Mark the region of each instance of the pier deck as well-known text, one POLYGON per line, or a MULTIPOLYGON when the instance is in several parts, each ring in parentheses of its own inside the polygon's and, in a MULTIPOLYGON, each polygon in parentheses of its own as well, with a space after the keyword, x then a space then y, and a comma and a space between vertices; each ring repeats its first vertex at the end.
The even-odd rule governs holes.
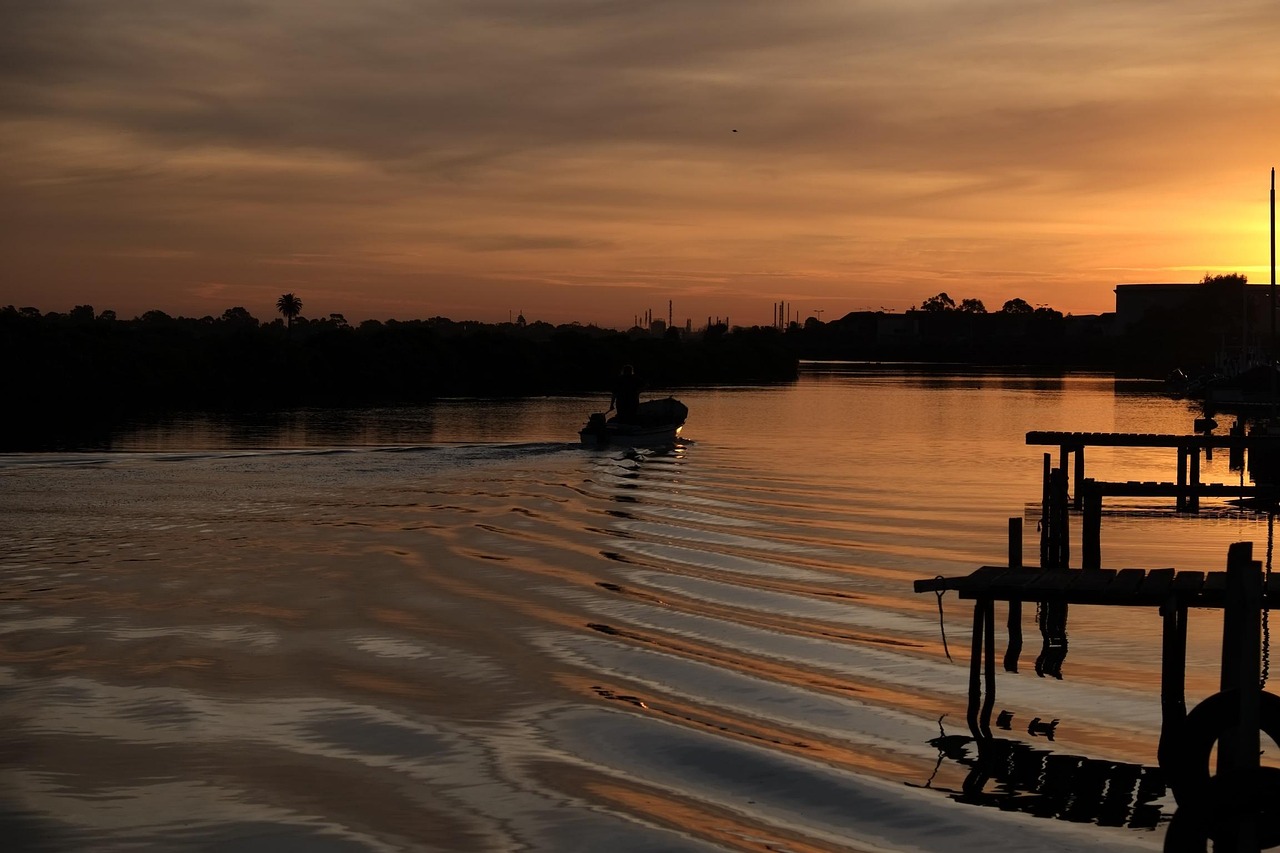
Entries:
POLYGON ((1167 434, 1049 431, 1036 431, 1026 432, 1026 444, 1031 445, 1056 446, 1071 449, 1092 446, 1127 447, 1158 447, 1212 449, 1222 448, 1233 449, 1247 449, 1258 447, 1280 449, 1280 435, 1204 434, 1167 434))
MULTIPOLYGON (((914 591, 918 593, 956 591, 961 599, 1003 601, 1058 602, 1070 604, 1163 607, 1172 603, 1180 607, 1203 608, 1221 608, 1225 606, 1227 572, 1178 571, 1172 568, 1142 569, 1054 569, 984 566, 966 576, 915 580, 914 591)), ((1264 606, 1280 608, 1280 587, 1264 593, 1264 606)))

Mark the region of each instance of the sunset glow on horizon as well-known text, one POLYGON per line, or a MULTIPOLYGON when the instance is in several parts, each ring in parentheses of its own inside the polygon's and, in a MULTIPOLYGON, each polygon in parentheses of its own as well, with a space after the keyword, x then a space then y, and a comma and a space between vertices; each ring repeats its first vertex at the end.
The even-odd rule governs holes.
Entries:
POLYGON ((713 316, 741 325, 770 324, 774 302, 829 321, 854 310, 904 310, 941 291, 997 309, 1012 297, 1076 314, 1112 311, 1117 283, 1197 281, 1206 274, 1240 272, 1257 284, 1269 281, 1268 175, 1280 154, 1280 61, 1272 41, 1280 16, 1272 1, 1081 3, 696 0, 628 4, 609 0, 382 0, 364 5, 324 0, 121 0, 6 4, 0 29, 4 273, 0 303, 62 312, 82 303, 129 318, 155 308, 177 316, 219 315, 233 305, 270 320, 281 292, 299 294, 307 317, 505 321, 510 317, 624 327, 646 311, 699 326, 713 316))

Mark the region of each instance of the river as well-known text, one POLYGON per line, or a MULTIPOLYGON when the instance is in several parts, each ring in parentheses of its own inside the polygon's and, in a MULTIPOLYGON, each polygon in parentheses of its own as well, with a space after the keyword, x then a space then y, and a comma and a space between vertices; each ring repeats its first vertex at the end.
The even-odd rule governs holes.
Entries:
MULTIPOLYGON (((1043 450, 1024 444, 1029 429, 1187 433, 1195 413, 1150 384, 1091 374, 1058 376, 905 366, 807 365, 793 385, 680 391, 690 411, 683 444, 667 454, 580 450, 575 431, 602 399, 446 400, 428 409, 296 412, 262 417, 189 417, 137 426, 80 453, 0 454, 0 821, 13 850, 821 851, 1160 850, 1173 804, 1154 766, 1159 710, 1160 617, 1152 610, 1073 607, 1063 679, 1036 678, 1034 607, 1023 614, 1027 645, 1020 672, 999 674, 1000 739, 1011 768, 1003 778, 978 779, 965 723, 970 607, 953 596, 914 595, 912 581, 1006 562, 1008 518, 1025 519, 1025 562, 1035 565, 1043 450)), ((1198 516, 1172 514, 1166 501, 1110 501, 1101 531, 1104 566, 1220 570, 1230 542, 1249 540, 1266 555, 1268 519, 1210 500, 1198 516)), ((1188 703, 1215 690, 1221 627, 1215 613, 1194 611, 1190 620, 1188 703)), ((1088 455, 1090 477, 1170 481, 1175 451, 1095 450, 1088 455)), ((1238 482, 1221 453, 1203 467, 1205 481, 1238 482)))

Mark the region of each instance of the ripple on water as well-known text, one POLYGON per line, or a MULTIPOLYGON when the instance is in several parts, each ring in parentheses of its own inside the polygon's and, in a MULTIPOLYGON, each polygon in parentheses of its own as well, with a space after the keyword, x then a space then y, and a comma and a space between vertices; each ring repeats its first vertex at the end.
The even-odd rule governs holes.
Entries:
MULTIPOLYGON (((929 792, 836 769, 819 762, 620 711, 574 710, 550 716, 543 725, 563 747, 600 767, 692 801, 711 804, 813 840, 845 849, 939 850, 986 853, 992 849, 990 818, 979 810, 965 810, 929 792)), ((1100 846, 1117 851, 1160 850, 1159 840, 1113 830, 1001 815, 1018 830, 1002 833, 999 845, 1001 852, 1096 851, 1100 846)))
POLYGON ((620 539, 615 539, 606 543, 612 550, 645 558, 650 563, 655 562, 684 568, 732 574, 749 575, 793 581, 804 581, 828 583, 839 582, 836 576, 772 561, 761 560, 730 554, 663 543, 620 539))

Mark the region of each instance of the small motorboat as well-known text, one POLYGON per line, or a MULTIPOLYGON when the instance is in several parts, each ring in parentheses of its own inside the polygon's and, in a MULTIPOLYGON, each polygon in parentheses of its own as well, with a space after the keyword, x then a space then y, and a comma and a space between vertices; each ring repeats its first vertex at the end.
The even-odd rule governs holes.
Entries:
POLYGON ((607 417, 607 413, 594 413, 590 415, 587 423, 579 432, 582 446, 594 448, 615 447, 648 448, 668 447, 675 445, 688 413, 687 407, 673 397, 647 401, 639 405, 636 417, 625 422, 619 421, 617 417, 607 417))

